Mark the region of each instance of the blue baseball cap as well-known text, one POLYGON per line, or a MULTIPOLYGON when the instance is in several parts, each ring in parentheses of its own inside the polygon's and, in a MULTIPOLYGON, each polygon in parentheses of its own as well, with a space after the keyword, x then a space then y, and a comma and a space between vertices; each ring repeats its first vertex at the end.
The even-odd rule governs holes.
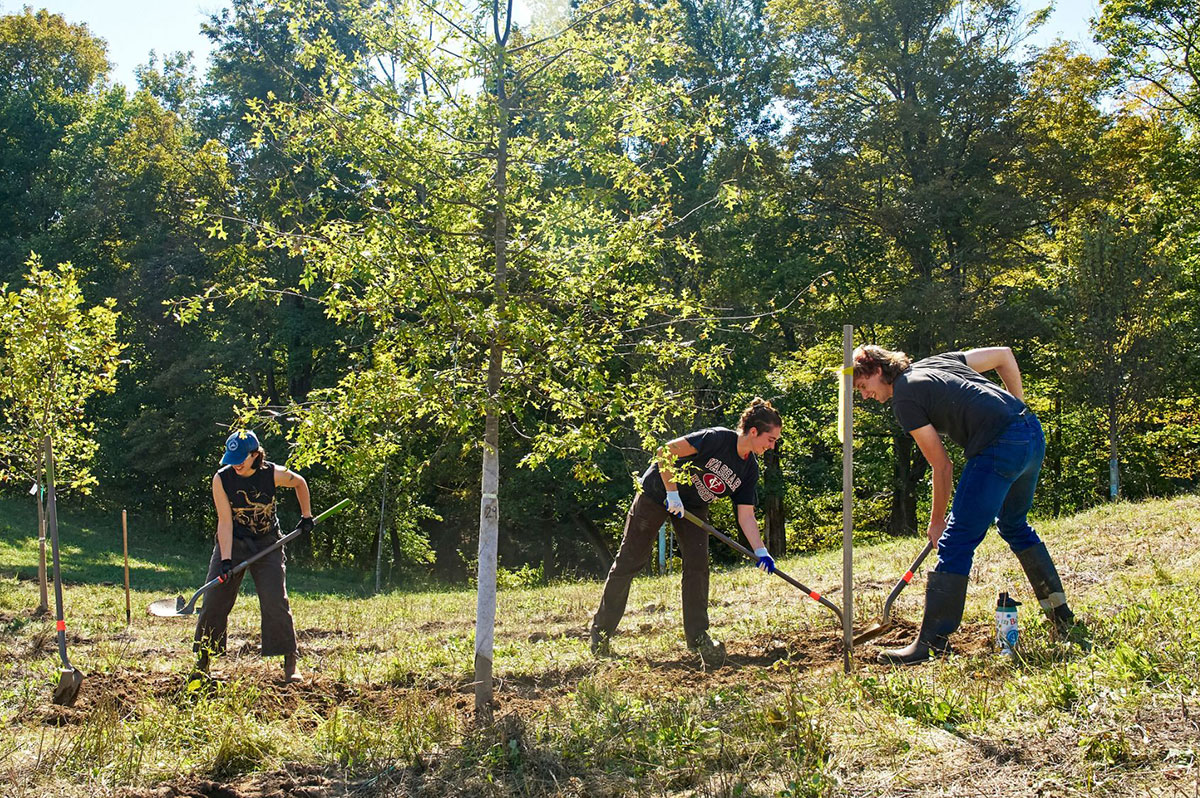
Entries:
POLYGON ((246 457, 260 448, 260 444, 255 432, 248 430, 239 430, 231 434, 227 439, 225 446, 225 452, 221 460, 221 465, 238 464, 244 461, 246 457))

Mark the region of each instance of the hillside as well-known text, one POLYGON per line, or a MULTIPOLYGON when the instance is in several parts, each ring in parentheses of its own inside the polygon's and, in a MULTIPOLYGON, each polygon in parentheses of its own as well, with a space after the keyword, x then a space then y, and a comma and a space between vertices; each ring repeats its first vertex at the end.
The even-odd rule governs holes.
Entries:
MULTIPOLYGON (((13 560, 29 548, 5 529, 0 551, 0 712, 9 735, 0 750, 4 795, 262 796, 275 795, 664 795, 731 796, 920 795, 1192 795, 1196 793, 1200 664, 1200 497, 1108 506, 1038 527, 1059 563, 1071 602, 1094 636, 1092 652, 1052 642, 1016 560, 990 534, 976 561, 957 656, 902 672, 873 664, 874 644, 858 649, 852 674, 842 674, 839 632, 831 615, 787 584, 746 567, 713 574, 712 629, 730 648, 727 666, 706 672, 682 644, 677 575, 638 578, 611 658, 593 659, 584 628, 599 598, 599 582, 501 592, 497 634, 497 724, 485 730, 471 728, 472 594, 468 592, 401 593, 361 599, 293 572, 293 604, 308 683, 280 685, 278 662, 259 658, 257 602, 244 595, 231 618, 231 655, 214 665, 221 684, 212 692, 185 690, 192 623, 147 617, 150 601, 198 587, 204 563, 138 561, 132 628, 126 630, 121 586, 75 583, 66 589, 72 660, 87 675, 75 708, 55 707, 49 700, 58 669, 52 621, 31 619, 37 584, 12 576, 13 560), (994 595, 1005 588, 1022 600, 1020 658, 998 658, 990 648, 994 595)), ((907 540, 859 549, 855 559, 859 628, 868 623, 920 544, 907 540)), ((782 568, 839 602, 840 551, 782 560, 782 568)), ((918 617, 925 580, 919 575, 894 608, 902 622, 880 645, 906 641, 918 617)), ((67 528, 68 558, 87 558, 86 534, 67 528)))

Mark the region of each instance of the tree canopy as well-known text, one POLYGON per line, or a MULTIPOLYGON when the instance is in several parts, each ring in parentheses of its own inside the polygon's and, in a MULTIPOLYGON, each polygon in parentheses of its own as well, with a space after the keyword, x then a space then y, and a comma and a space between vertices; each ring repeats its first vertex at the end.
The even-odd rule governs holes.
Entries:
MULTIPOLYGON (((428 0, 239 0, 205 24, 214 58, 201 75, 184 54, 161 53, 138 70, 138 86, 113 85, 102 41, 64 16, 30 9, 0 17, 0 208, 12 222, 0 234, 0 280, 7 281, 3 410, 14 452, 37 437, 33 397, 46 377, 20 358, 51 356, 26 304, 39 291, 59 292, 74 321, 58 325, 54 417, 78 433, 79 449, 61 451, 101 507, 139 505, 178 535, 212 535, 208 483, 230 426, 253 424, 273 458, 304 470, 317 496, 359 498, 334 535, 319 528, 296 556, 369 569, 382 533, 392 578, 478 579, 508 582, 605 571, 634 485, 659 443, 703 425, 729 424, 751 396, 769 396, 785 415, 784 446, 764 464, 762 512, 773 551, 828 546, 840 537, 835 398, 842 323, 854 323, 859 339, 923 355, 982 345, 1012 345, 1050 440, 1038 512, 1069 512, 1119 494, 1133 498, 1194 489, 1200 476, 1195 367, 1198 361, 1195 78, 1191 67, 1195 13, 1186 3, 1104 1, 1093 31, 1109 54, 1095 59, 1065 44, 1032 48, 1026 36, 1044 20, 1009 2, 623 0, 531 5, 528 24, 514 23, 505 4, 428 0)), ((884 410, 858 408, 856 535, 911 534, 927 499, 925 460, 884 410)), ((28 472, 7 462, 4 489, 27 490, 28 472)))

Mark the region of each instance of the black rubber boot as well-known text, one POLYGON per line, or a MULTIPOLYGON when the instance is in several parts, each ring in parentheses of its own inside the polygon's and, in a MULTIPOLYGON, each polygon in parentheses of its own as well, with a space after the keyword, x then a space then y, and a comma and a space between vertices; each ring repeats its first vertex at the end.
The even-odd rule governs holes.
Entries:
POLYGON ((1068 605, 1060 577, 1044 543, 1039 543, 1016 554, 1030 583, 1043 611, 1052 623, 1057 634, 1062 639, 1083 639, 1087 635, 1080 635, 1081 629, 1068 605))
POLYGON ((917 638, 908 646, 902 649, 886 650, 879 654, 878 661, 884 664, 912 665, 926 662, 932 654, 944 654, 950 652, 948 637, 959 627, 963 614, 968 581, 968 576, 934 571, 928 574, 924 615, 917 638))

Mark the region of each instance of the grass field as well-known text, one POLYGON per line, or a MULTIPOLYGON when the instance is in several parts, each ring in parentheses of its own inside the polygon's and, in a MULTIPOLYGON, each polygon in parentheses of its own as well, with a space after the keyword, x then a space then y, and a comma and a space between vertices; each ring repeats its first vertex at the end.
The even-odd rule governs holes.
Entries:
MULTIPOLYGON (((596 660, 588 651, 585 629, 600 595, 597 581, 501 592, 496 645, 496 724, 479 730, 472 724, 473 594, 467 590, 362 596, 360 580, 291 569, 289 580, 308 682, 281 685, 279 662, 259 658, 256 601, 244 595, 231 618, 230 655, 214 664, 215 690, 187 691, 191 623, 147 617, 145 607, 156 598, 193 591, 203 578, 208 546, 184 547, 132 531, 134 624, 126 629, 118 524, 64 518, 66 598, 72 660, 86 675, 77 705, 64 709, 49 702, 58 667, 52 620, 31 618, 37 599, 34 527, 15 504, 0 526, 0 715, 7 733, 0 743, 0 794, 8 796, 377 796, 756 796, 909 795, 1052 796, 1197 796, 1200 741, 1200 496, 1140 504, 1117 504, 1039 526, 1061 570, 1073 607, 1093 633, 1092 651, 1052 642, 1016 560, 991 534, 978 554, 956 656, 905 671, 874 665, 875 644, 858 648, 851 674, 843 674, 840 634, 832 615, 785 583, 747 567, 716 572, 712 582, 712 631, 729 645, 729 663, 709 671, 682 644, 677 575, 638 578, 612 657, 596 660), (1004 588, 1021 599, 1021 647, 1017 658, 998 657, 991 648, 993 599, 1004 588)), ((877 615, 887 590, 921 546, 907 539, 855 551, 858 626, 877 615)), ((785 559, 780 566, 840 603, 841 552, 785 559)), ((880 645, 906 642, 919 615, 925 579, 919 576, 894 607, 902 622, 880 645)))

